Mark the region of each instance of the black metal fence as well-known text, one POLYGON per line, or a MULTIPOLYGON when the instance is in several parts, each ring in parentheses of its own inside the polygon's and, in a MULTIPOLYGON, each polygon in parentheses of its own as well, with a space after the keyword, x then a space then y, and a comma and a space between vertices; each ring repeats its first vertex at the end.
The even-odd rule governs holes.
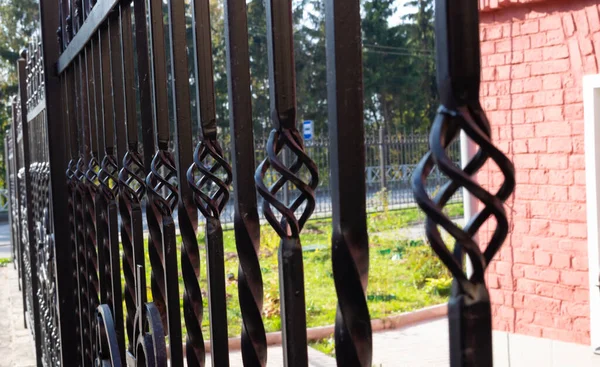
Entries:
POLYGON ((246 0, 224 0, 231 143, 223 150, 216 128, 209 0, 192 0, 192 27, 187 30, 184 0, 40 0, 41 30, 19 62, 19 92, 13 104, 13 125, 7 143, 11 197, 11 222, 26 310, 25 318, 35 340, 37 364, 49 366, 203 366, 208 349, 214 365, 229 366, 222 218, 232 192, 235 238, 239 260, 238 297, 242 316, 241 349, 245 366, 266 366, 267 344, 262 316, 263 288, 261 271, 259 210, 281 238, 279 253, 280 308, 285 366, 308 366, 303 265, 300 232, 319 204, 319 182, 328 189, 332 215, 332 270, 338 302, 335 333, 337 363, 341 366, 371 366, 372 348, 371 324, 365 296, 368 280, 369 245, 366 222, 369 195, 384 186, 391 196, 405 189, 410 174, 415 200, 428 215, 426 229, 432 247, 456 278, 450 305, 451 366, 491 366, 491 310, 483 272, 505 238, 508 229, 503 203, 515 187, 511 163, 490 143, 490 127, 479 105, 479 62, 477 2, 470 0, 436 0, 438 73, 442 106, 431 130, 429 152, 420 138, 417 151, 425 156, 417 166, 405 148, 407 142, 365 139, 363 117, 360 10, 359 0, 325 0, 326 14, 329 142, 305 144, 297 128, 291 0, 266 0, 270 93, 273 130, 263 146, 253 139, 246 0), (444 215, 442 209, 463 186, 486 205, 462 230, 444 215), (493 196, 470 179, 491 158, 508 178, 498 193, 493 196), (481 149, 463 171, 456 165, 456 148, 449 148, 462 129, 481 149), (484 253, 471 238, 491 215, 499 226, 484 253), (200 269, 198 232, 199 211, 204 219, 207 269, 200 269), (208 296, 210 342, 205 344, 202 328, 204 298, 208 296), (199 140, 192 136, 191 95, 198 106, 199 140), (439 235, 438 224, 457 239, 452 255, 439 235), (463 249, 473 263, 473 275, 467 277, 462 270, 463 249), (193 61, 188 65, 186 32, 193 33, 193 61), (195 93, 190 94, 189 68, 196 69, 195 93), (199 273, 207 272, 208 290, 200 289, 199 273), (146 278, 145 252, 149 258, 151 277, 146 278), (314 163, 317 156, 328 157, 328 165, 314 163), (450 180, 440 188, 442 173, 450 180))

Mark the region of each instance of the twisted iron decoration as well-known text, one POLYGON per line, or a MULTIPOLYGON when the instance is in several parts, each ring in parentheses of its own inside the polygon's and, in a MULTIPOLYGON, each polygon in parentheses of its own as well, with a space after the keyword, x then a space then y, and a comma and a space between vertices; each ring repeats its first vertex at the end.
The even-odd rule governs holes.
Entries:
POLYGON ((254 158, 255 154, 251 101, 247 9, 245 0, 225 0, 224 5, 226 28, 227 79, 228 83, 230 123, 232 140, 232 149, 231 154, 233 167, 235 200, 234 229, 239 262, 238 273, 238 296, 242 318, 241 345, 243 364, 247 366, 265 366, 267 361, 267 345, 264 324, 262 319, 263 301, 263 282, 259 259, 260 239, 260 226, 257 207, 256 189, 253 180, 255 162, 254 158))
MULTIPOLYGON (((125 279, 125 288, 124 297, 127 310, 126 323, 126 327, 129 343, 129 350, 133 351, 135 343, 134 322, 134 318, 137 311, 136 294, 136 280, 135 276, 136 266, 136 262, 140 262, 144 259, 135 259, 134 243, 139 235, 134 232, 139 228, 141 230, 141 204, 145 191, 144 170, 140 155, 136 150, 129 150, 123 159, 123 167, 119 173, 118 179, 120 187, 121 197, 120 210, 122 225, 122 234, 126 234, 121 237, 123 249, 123 275, 125 279)), ((135 244, 143 246, 144 244, 135 244)))
POLYGON ((318 185, 318 167, 305 152, 302 138, 296 127, 273 130, 270 134, 266 148, 267 156, 256 170, 255 181, 258 192, 264 199, 262 208, 266 219, 281 238, 298 238, 301 230, 311 215, 315 207, 314 191, 318 185), (276 195, 288 182, 293 184, 301 193, 291 204, 287 205, 278 199, 276 195), (288 147, 296 158, 288 168, 278 156, 284 147, 288 147), (264 183, 270 167, 281 176, 269 187, 264 183), (298 174, 303 167, 307 169, 310 177, 307 184, 298 174), (295 213, 304 203, 305 205, 299 219, 295 213), (280 221, 277 217, 273 208, 282 216, 280 221))
MULTIPOLYGON (((206 240, 208 251, 217 251, 222 256, 223 248, 221 224, 219 218, 229 198, 229 186, 232 181, 231 166, 223 159, 223 151, 216 138, 204 138, 196 147, 194 154, 194 162, 187 171, 187 180, 194 193, 194 200, 197 207, 207 220, 206 240), (219 172, 225 179, 218 177, 219 172), (218 188, 212 191, 213 185, 218 188)), ((204 361, 204 349, 201 326, 203 309, 202 304, 202 296, 198 281, 200 265, 198 246, 186 246, 186 243, 196 243, 183 241, 181 260, 182 272, 185 285, 184 299, 184 315, 188 332, 186 343, 188 365, 201 365, 204 361)), ((215 322, 210 323, 216 327, 223 328, 222 324, 215 322)), ((216 310, 211 310, 211 318, 213 312, 219 312, 216 310)), ((211 291, 218 291, 211 286, 211 291)), ((211 270, 217 269, 209 269, 209 279, 211 270)), ((217 277, 222 274, 216 274, 217 277)))
POLYGON ((454 285, 449 306, 451 366, 492 366, 491 325, 491 309, 489 295, 484 276, 485 270, 505 240, 509 227, 504 204, 515 188, 514 167, 510 161, 491 141, 491 127, 479 102, 480 75, 477 3, 469 0, 436 0, 436 23, 438 82, 442 103, 432 127, 430 138, 430 150, 424 157, 413 174, 412 185, 417 203, 426 214, 426 233, 431 247, 454 276, 454 285), (463 229, 459 228, 441 210, 459 188, 465 188, 484 204, 484 209, 473 216, 463 229), (446 149, 462 130, 480 148, 463 170, 456 166, 446 153, 446 149), (492 194, 476 183, 472 178, 489 159, 495 162, 506 179, 496 194, 492 194), (426 181, 435 165, 451 179, 434 198, 430 198, 426 190, 426 181), (473 238, 481 226, 492 215, 496 220, 497 226, 483 253, 473 238), (440 233, 438 226, 444 228, 456 241, 454 253, 450 252, 440 233), (469 278, 463 270, 463 251, 469 257, 473 270, 469 278))
POLYGON ((174 183, 177 173, 173 156, 167 149, 159 149, 156 153, 151 165, 151 170, 146 178, 147 191, 150 201, 151 208, 160 227, 152 229, 157 232, 152 236, 154 240, 153 246, 149 246, 149 256, 151 264, 151 286, 153 298, 153 302, 160 313, 165 331, 167 328, 167 308, 166 299, 165 268, 163 252, 163 248, 168 235, 167 230, 172 230, 174 236, 174 225, 172 217, 173 212, 176 207, 178 198, 178 193, 177 188, 174 183))

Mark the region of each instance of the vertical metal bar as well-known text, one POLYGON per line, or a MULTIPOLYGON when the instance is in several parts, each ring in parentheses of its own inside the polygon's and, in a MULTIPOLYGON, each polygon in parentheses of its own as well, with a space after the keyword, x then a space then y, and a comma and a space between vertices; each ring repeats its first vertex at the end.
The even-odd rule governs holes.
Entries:
MULTIPOLYGON (((31 271, 31 298, 32 309, 28 311, 32 314, 32 318, 34 325, 30 325, 33 329, 35 346, 42 342, 40 338, 39 301, 37 296, 38 286, 38 278, 34 275, 34 271, 37 267, 37 247, 34 240, 35 236, 34 231, 34 222, 31 203, 33 203, 30 167, 31 163, 30 155, 29 134, 29 125, 27 119, 27 83, 26 60, 22 58, 18 60, 18 73, 21 115, 23 153, 25 189, 27 225, 29 254, 30 258, 29 260, 31 271)), ((36 363, 41 363, 41 356, 36 346, 36 363)), ((21 55, 26 57, 26 54, 21 55)))
POLYGON ((11 166, 12 178, 11 182, 12 186, 10 201, 11 201, 9 213, 12 217, 11 229, 12 233, 12 243, 13 259, 14 263, 17 267, 19 281, 23 299, 23 307, 25 308, 26 304, 25 299, 25 291, 26 287, 25 280, 23 258, 23 249, 21 237, 21 226, 22 222, 20 210, 20 193, 18 173, 19 173, 19 152, 17 138, 18 111, 20 107, 17 99, 13 99, 11 104, 12 120, 12 125, 10 131, 11 134, 12 158, 9 163, 11 166))
POLYGON ((238 293, 243 322, 242 323, 241 347, 244 366, 266 366, 267 352, 265 329, 262 319, 263 299, 263 282, 258 255, 260 244, 260 226, 257 207, 256 190, 253 180, 253 173, 255 165, 255 159, 250 80, 249 53, 246 0, 227 0, 224 4, 227 60, 227 74, 232 157, 233 167, 233 184, 235 195, 235 207, 234 226, 237 250, 239 257, 238 284, 238 293))
POLYGON ((512 193, 515 185, 514 167, 505 155, 491 143, 491 128, 479 102, 480 82, 480 52, 477 2, 465 0, 437 0, 435 5, 436 11, 436 47, 438 88, 440 92, 441 104, 430 134, 430 150, 422 159, 413 175, 412 186, 418 204, 427 215, 426 232, 430 245, 454 276, 454 283, 448 309, 450 345, 450 361, 452 367, 492 366, 492 333, 490 300, 484 277, 485 269, 500 248, 508 233, 509 226, 503 204, 512 193), (463 187, 484 204, 484 209, 477 213, 463 229, 459 228, 441 210, 457 191, 463 187), (449 156, 447 151, 462 129, 480 148, 471 161, 461 170, 449 156), (496 194, 491 194, 476 183, 472 178, 488 159, 492 159, 503 173, 505 180, 496 194), (497 225, 491 240, 483 251, 473 239, 480 227, 490 216, 494 216, 497 225), (432 200, 429 196, 425 184, 434 167, 451 179, 432 200), (437 226, 444 228, 456 241, 454 253, 450 253, 437 226), (469 258, 473 270, 470 277, 463 272, 464 252, 469 258))
POLYGON ((73 65, 66 73, 66 86, 64 98, 67 104, 67 115, 65 132, 67 135, 64 139, 69 142, 68 147, 70 159, 66 173, 68 185, 69 200, 68 201, 70 230, 71 262, 74 266, 73 275, 73 282, 76 286, 73 290, 74 303, 76 323, 75 330, 80 365, 84 366, 85 356, 85 349, 83 339, 83 324, 85 316, 81 298, 83 293, 81 291, 84 286, 83 274, 80 270, 79 241, 79 229, 81 218, 79 215, 78 200, 79 173, 78 168, 78 153, 79 149, 78 132, 78 111, 77 74, 77 69, 78 61, 76 60, 73 65))
MULTIPOLYGON (((211 338, 211 352, 213 365, 229 366, 227 315, 223 245, 223 236, 220 218, 221 213, 229 198, 229 186, 231 182, 231 168, 223 156, 223 152, 217 140, 215 94, 213 76, 213 68, 209 0, 194 0, 192 4, 193 8, 194 38, 196 53, 194 60, 194 65, 198 79, 199 115, 201 140, 197 145, 192 160, 189 156, 180 164, 188 164, 187 179, 191 189, 190 196, 206 219, 206 242, 209 289, 209 307, 211 338), (211 185, 216 186, 216 191, 211 192, 211 185)), ((184 241, 181 260, 186 290, 184 297, 184 313, 188 332, 187 345, 187 363, 195 366, 204 359, 204 351, 201 345, 202 297, 198 283, 199 267, 198 248, 195 241, 184 241)), ((179 137, 191 132, 190 127, 184 125, 187 130, 178 131, 179 137)), ((186 197, 182 189, 181 200, 186 197)))
MULTIPOLYGON (((57 221, 68 216, 67 200, 64 200, 68 194, 64 173, 66 169, 67 159, 64 144, 50 144, 50 142, 59 142, 64 136, 65 123, 62 115, 63 111, 60 107, 61 90, 60 79, 53 71, 54 62, 58 59, 59 49, 55 41, 55 31, 58 27, 58 20, 55 12, 59 5, 57 0, 46 0, 40 2, 40 10, 43 63, 44 71, 44 81, 46 105, 47 140, 49 149, 50 173, 50 197, 56 199, 50 199, 52 218, 57 221)), ((55 251, 56 275, 56 281, 58 298, 59 330, 61 340, 60 351, 61 365, 66 366, 74 366, 77 354, 74 327, 72 289, 72 271, 69 251, 55 251)), ((65 246, 69 241, 69 235, 68 226, 60 225, 53 221, 54 243, 58 246, 65 246)))
POLYGON ((305 153, 302 138, 296 127, 295 68, 293 51, 292 20, 291 1, 270 0, 266 2, 271 110, 273 128, 267 146, 267 157, 259 166, 255 174, 255 180, 259 193, 263 198, 263 213, 271 225, 282 239, 279 251, 279 266, 284 362, 284 366, 304 366, 308 365, 307 348, 306 323, 302 253, 299 235, 306 221, 314 211, 315 205, 314 191, 318 185, 318 169, 312 160, 305 153), (301 192, 296 200, 287 206, 277 199, 277 194, 289 181, 301 192), (265 177, 271 168, 282 176, 270 188, 265 185, 265 177), (287 148, 295 156, 290 167, 286 166, 279 157, 281 150, 287 148), (310 176, 308 182, 303 181, 297 174, 304 167, 310 176), (281 222, 276 218, 273 207, 282 215, 281 222), (303 205, 299 219, 294 213, 303 205))
MULTIPOLYGON (((203 364, 203 339, 201 333, 202 306, 201 294, 198 283, 199 266, 194 267, 190 259, 198 257, 197 253, 198 249, 195 231, 197 227, 197 212, 192 191, 186 176, 186 172, 193 162, 192 158, 191 119, 189 84, 189 74, 186 49, 187 45, 185 23, 185 2, 181 0, 169 0, 168 5, 168 18, 170 43, 171 87, 173 91, 173 97, 175 128, 175 147, 177 180, 179 184, 178 219, 182 241, 182 275, 185 286, 186 294, 184 298, 184 314, 188 328, 187 355, 187 363, 191 366, 203 364)), ((167 305, 168 323, 172 366, 178 366, 183 365, 183 355, 181 335, 179 293, 178 287, 169 285, 178 284, 176 248, 171 248, 165 241, 164 253, 165 271, 165 280, 167 284, 167 305)))
POLYGON ((364 142, 362 62, 360 15, 360 4, 358 0, 326 0, 326 28, 328 92, 331 178, 333 211, 332 260, 334 279, 338 300, 335 329, 336 357, 338 366, 357 366, 370 367, 372 362, 372 334, 369 313, 365 296, 368 278, 369 258, 369 246, 366 219, 365 155, 364 142))
POLYGON ((133 332, 133 323, 137 309, 144 306, 136 303, 136 279, 136 267, 144 269, 143 246, 144 246, 141 207, 141 203, 145 190, 143 165, 138 150, 138 122, 136 116, 136 108, 134 80, 135 76, 132 40, 131 13, 131 7, 129 3, 121 5, 121 41, 122 49, 125 102, 125 114, 127 126, 126 132, 127 150, 122 162, 122 168, 119 174, 119 183, 121 190, 121 200, 119 208, 121 213, 122 224, 123 262, 123 270, 126 282, 125 287, 125 298, 127 309, 127 329, 129 342, 128 351, 133 354, 136 336, 133 332))
MULTIPOLYGON (((151 36, 153 61, 153 72, 156 122, 156 139, 157 151, 146 179, 151 208, 156 213, 157 223, 148 222, 150 226, 160 225, 149 230, 154 231, 155 238, 162 238, 160 249, 149 246, 149 251, 155 287, 153 287, 153 300, 160 312, 169 335, 170 357, 171 366, 183 366, 183 358, 177 268, 175 227, 172 215, 178 201, 178 188, 172 183, 178 175, 175 161, 168 150, 170 140, 168 110, 166 54, 165 50, 162 5, 162 0, 150 0, 150 22, 152 26, 151 36)), ((184 87, 176 88, 176 120, 183 119, 189 125, 189 104, 184 109, 180 93, 189 93, 187 84, 188 76, 185 67, 187 56, 185 52, 185 22, 183 16, 183 1, 169 2, 169 17, 173 78, 179 79, 178 86, 185 82, 184 87), (180 57, 174 57, 173 49, 182 49, 175 55, 180 57)), ((180 186, 186 187, 180 180, 180 186)), ((179 144, 186 144, 184 139, 179 144)))

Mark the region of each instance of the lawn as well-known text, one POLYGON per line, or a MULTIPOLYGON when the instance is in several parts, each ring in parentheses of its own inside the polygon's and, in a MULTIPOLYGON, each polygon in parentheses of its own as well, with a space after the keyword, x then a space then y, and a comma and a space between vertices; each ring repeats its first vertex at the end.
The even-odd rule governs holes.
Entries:
MULTIPOLYGON (((423 215, 416 207, 367 215, 370 240, 370 267, 367 297, 371 318, 380 318, 446 302, 450 286, 450 276, 422 238, 408 238, 398 230, 423 220, 423 215)), ((331 238, 331 219, 317 219, 308 222, 301 236, 301 241, 304 249, 303 258, 304 263, 306 310, 308 328, 334 324, 337 300, 332 275, 330 250, 331 238)), ((264 285, 263 321, 267 332, 279 331, 281 327, 280 315, 277 252, 279 238, 269 226, 261 226, 261 245, 260 260, 264 285)), ((238 261, 233 230, 226 230, 224 234, 225 270, 227 277, 227 308, 230 337, 239 336, 241 331, 241 315, 237 294, 238 261)), ((207 291, 206 270, 204 248, 204 235, 201 231, 198 238, 201 245, 201 288, 207 291)), ((205 341, 209 338, 208 319, 208 297, 204 296, 205 315, 203 326, 205 341)), ((455 204, 447 206, 446 213, 453 217, 462 215, 462 205, 455 204)), ((183 282, 180 277, 180 295, 183 291, 183 282)), ((151 269, 147 260, 147 280, 151 269)), ((148 286, 148 300, 152 299, 148 286)))

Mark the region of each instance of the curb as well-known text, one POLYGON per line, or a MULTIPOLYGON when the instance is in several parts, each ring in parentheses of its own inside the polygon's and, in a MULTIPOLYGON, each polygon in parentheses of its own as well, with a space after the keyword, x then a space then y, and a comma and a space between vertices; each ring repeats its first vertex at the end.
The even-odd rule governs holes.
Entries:
MULTIPOLYGON (((371 320, 371 326, 373 332, 396 329, 416 324, 422 322, 442 317, 447 315, 447 304, 441 304, 424 308, 414 311, 404 313, 379 319, 371 320)), ((333 324, 328 326, 317 327, 307 329, 307 338, 309 342, 327 338, 333 334, 335 328, 333 324)), ((266 334, 267 346, 281 345, 282 341, 282 336, 281 332, 272 332, 266 334)), ((229 351, 236 351, 241 349, 241 337, 229 338, 229 351)), ((210 341, 206 341, 205 345, 206 353, 210 352, 210 341)))

